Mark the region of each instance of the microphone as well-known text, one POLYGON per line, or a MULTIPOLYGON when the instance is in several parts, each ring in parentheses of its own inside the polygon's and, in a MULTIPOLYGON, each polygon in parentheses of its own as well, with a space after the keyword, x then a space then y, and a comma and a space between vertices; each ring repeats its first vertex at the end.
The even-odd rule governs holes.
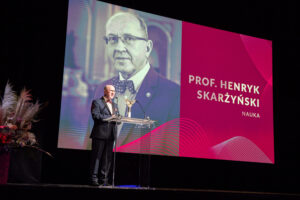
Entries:
MULTIPOLYGON (((115 103, 117 106, 117 110, 120 110, 118 108, 118 97, 116 95, 114 98, 116 102, 115 103)), ((120 117, 120 115, 119 111, 118 111, 116 115, 118 116, 116 117, 120 117)))
POLYGON ((137 102, 140 107, 144 115, 144 119, 146 119, 146 114, 140 102, 136 99, 136 104, 137 102))
POLYGON ((116 104, 118 104, 118 98, 116 95, 114 98, 117 102, 116 104))

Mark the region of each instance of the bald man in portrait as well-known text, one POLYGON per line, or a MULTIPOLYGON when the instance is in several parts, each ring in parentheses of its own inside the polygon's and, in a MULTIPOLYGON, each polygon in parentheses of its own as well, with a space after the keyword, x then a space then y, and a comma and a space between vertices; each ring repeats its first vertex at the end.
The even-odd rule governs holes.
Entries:
MULTIPOLYGON (((126 99, 138 101, 132 106, 131 117, 136 118, 143 118, 147 116, 152 120, 156 121, 156 127, 174 119, 179 118, 180 102, 180 86, 174 82, 160 75, 149 63, 149 58, 153 47, 153 43, 148 37, 147 26, 142 18, 134 14, 123 12, 115 14, 109 18, 106 24, 106 34, 104 38, 106 43, 107 56, 112 67, 118 72, 117 76, 104 82, 96 88, 95 97, 100 95, 105 85, 109 84, 114 86, 116 90, 117 103, 119 108, 120 116, 127 116, 126 99)), ((117 142, 119 146, 126 144, 134 140, 127 136, 117 142)), ((128 131, 124 134, 132 134, 128 131)), ((121 134, 123 134, 123 127, 121 134)))

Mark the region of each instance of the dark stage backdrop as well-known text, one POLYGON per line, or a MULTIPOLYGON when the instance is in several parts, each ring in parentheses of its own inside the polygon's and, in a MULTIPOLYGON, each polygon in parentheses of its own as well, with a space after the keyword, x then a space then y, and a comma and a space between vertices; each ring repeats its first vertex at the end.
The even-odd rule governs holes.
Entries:
MULTIPOLYGON (((299 169, 300 165, 300 152, 298 142, 300 138, 296 127, 299 118, 297 112, 296 96, 298 87, 296 70, 299 63, 298 59, 299 55, 300 36, 297 6, 290 1, 275 2, 269 1, 199 1, 152 1, 146 3, 142 1, 111 1, 107 2, 175 19, 261 38, 272 40, 273 44, 273 71, 275 164, 265 164, 242 162, 158 156, 151 156, 151 187, 172 187, 195 188, 224 189, 279 192, 299 192, 299 184, 296 184, 300 177, 299 169)), ((57 149, 60 109, 66 37, 68 1, 28 1, 14 2, 9 5, 5 5, 3 33, 1 45, 3 50, 0 61, 1 70, 0 91, 2 95, 6 81, 10 80, 19 92, 24 85, 31 90, 34 97, 49 104, 38 117, 42 120, 34 126, 34 131, 37 135, 43 148, 53 154, 54 159, 44 156, 40 161, 41 173, 41 182, 50 183, 63 183, 86 184, 89 160, 89 151, 85 150, 57 149)), ((136 157, 132 154, 119 154, 118 162, 122 168, 118 169, 117 182, 127 184, 135 184, 127 179, 129 175, 136 176, 135 164, 136 157)))

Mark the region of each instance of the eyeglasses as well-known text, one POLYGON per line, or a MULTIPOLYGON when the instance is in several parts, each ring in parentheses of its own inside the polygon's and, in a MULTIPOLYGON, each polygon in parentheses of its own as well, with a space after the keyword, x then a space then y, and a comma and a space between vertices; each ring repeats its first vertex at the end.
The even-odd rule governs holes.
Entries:
POLYGON ((124 44, 128 45, 132 45, 134 44, 136 40, 141 40, 148 41, 148 39, 144 38, 131 35, 127 34, 125 34, 121 36, 113 35, 111 35, 107 37, 105 35, 104 39, 106 43, 106 44, 113 45, 117 44, 119 41, 120 38, 124 44))

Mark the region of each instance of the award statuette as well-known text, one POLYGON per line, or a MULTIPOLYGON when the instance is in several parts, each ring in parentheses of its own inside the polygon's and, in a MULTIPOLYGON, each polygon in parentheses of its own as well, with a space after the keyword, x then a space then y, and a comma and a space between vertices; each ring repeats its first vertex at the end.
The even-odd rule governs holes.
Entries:
POLYGON ((131 108, 136 101, 137 100, 131 100, 125 99, 127 107, 127 117, 129 117, 130 119, 131 115, 131 108))

